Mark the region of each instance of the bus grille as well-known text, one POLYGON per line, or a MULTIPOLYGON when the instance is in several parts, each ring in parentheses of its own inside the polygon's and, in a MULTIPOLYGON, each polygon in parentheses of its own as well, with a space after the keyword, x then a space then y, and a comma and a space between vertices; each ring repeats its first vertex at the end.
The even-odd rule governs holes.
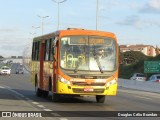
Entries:
POLYGON ((105 86, 106 83, 94 83, 88 84, 85 82, 72 82, 73 85, 80 86, 105 86))
POLYGON ((103 93, 104 91, 104 89, 95 89, 92 91, 84 91, 84 89, 78 88, 72 88, 73 92, 76 93, 103 93))

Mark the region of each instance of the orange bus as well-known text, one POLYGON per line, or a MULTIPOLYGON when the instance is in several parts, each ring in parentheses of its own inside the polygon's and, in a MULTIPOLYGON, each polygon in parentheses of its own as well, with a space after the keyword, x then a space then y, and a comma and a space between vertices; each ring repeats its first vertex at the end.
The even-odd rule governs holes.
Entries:
POLYGON ((36 96, 47 96, 52 92, 52 100, 56 102, 59 100, 61 95, 70 95, 75 96, 79 95, 82 96, 88 95, 95 96, 97 102, 102 104, 105 100, 105 96, 110 95, 116 95, 117 91, 118 79, 118 46, 115 34, 108 32, 98 31, 94 30, 74 29, 69 29, 65 30, 60 30, 52 33, 37 37, 33 39, 32 53, 31 72, 31 80, 35 83, 36 96))

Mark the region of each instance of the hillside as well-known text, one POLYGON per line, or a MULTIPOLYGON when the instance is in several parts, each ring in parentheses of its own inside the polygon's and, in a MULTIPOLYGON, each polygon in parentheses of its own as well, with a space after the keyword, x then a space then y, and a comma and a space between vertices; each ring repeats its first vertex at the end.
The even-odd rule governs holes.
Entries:
MULTIPOLYGON (((119 78, 123 78, 128 79, 132 76, 133 73, 144 73, 144 61, 160 61, 160 55, 155 57, 149 57, 144 55, 143 53, 139 52, 131 51, 127 51, 129 52, 122 53, 120 54, 120 58, 122 61, 120 65, 119 72, 119 78)), ((152 75, 150 74, 145 74, 147 78, 152 75)))

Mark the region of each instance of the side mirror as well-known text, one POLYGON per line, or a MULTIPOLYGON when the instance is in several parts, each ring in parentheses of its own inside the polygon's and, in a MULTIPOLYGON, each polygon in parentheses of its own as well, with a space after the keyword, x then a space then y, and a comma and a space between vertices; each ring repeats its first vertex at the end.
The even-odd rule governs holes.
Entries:
POLYGON ((54 37, 56 38, 54 39, 52 45, 53 43, 52 48, 52 52, 54 56, 56 52, 56 47, 58 39, 58 37, 54 37))
POLYGON ((58 37, 55 37, 54 41, 53 42, 53 47, 57 47, 56 46, 58 40, 58 37))
POLYGON ((56 46, 53 46, 52 49, 52 54, 55 55, 56 51, 56 46))

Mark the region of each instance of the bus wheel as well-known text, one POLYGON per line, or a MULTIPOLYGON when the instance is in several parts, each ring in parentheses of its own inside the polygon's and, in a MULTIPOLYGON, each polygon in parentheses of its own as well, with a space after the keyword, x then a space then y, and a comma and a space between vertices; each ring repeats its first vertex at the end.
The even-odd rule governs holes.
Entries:
POLYGON ((41 92, 44 92, 40 89, 36 87, 35 89, 36 91, 36 95, 37 97, 41 97, 43 93, 41 92))
POLYGON ((97 103, 104 103, 105 99, 105 96, 103 95, 96 95, 96 99, 97 103))
POLYGON ((52 93, 52 101, 54 102, 58 102, 60 97, 58 94, 54 93, 52 93))
POLYGON ((49 91, 43 91, 43 95, 44 97, 48 97, 49 93, 49 91))

